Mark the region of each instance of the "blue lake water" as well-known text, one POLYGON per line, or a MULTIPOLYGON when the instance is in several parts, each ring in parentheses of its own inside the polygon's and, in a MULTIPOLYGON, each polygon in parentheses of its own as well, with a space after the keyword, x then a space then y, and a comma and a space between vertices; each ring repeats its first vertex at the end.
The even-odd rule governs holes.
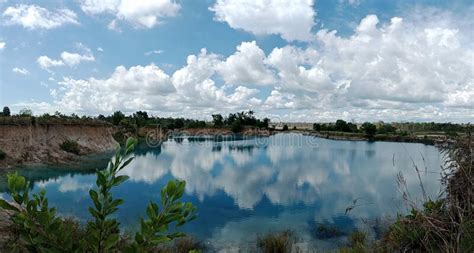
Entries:
MULTIPOLYGON (((157 148, 141 146, 136 150, 134 162, 122 172, 131 178, 114 191, 116 197, 126 199, 116 216, 127 231, 133 231, 137 226, 138 218, 144 215, 145 208, 150 200, 159 202, 160 190, 170 178, 178 178, 188 181, 184 200, 193 202, 198 208, 198 218, 182 229, 217 249, 239 247, 252 244, 258 234, 293 229, 297 234, 303 247, 331 248, 342 245, 350 232, 356 230, 366 231, 372 237, 377 237, 383 226, 384 221, 389 221, 399 213, 406 213, 407 209, 397 182, 397 174, 401 172, 405 179, 410 198, 415 201, 423 200, 413 162, 419 167, 423 183, 428 195, 433 197, 438 195, 440 188, 439 175, 442 156, 436 147, 420 144, 386 142, 340 141, 329 140, 295 134, 279 134, 271 137, 237 141, 214 142, 210 141, 199 142, 186 140, 180 141, 169 140, 157 148), (337 227, 344 233, 338 238, 323 238, 317 232, 318 223, 337 227), (355 208, 346 213, 346 209, 355 204, 355 208)), ((87 193, 95 182, 94 167, 104 167, 111 154, 105 154, 88 159, 74 168, 66 167, 39 166, 19 169, 19 172, 34 182, 34 191, 45 187, 51 205, 56 206, 62 215, 75 217, 82 221, 89 218, 87 207, 92 204, 87 193)), ((5 196, 5 182, 3 178, 0 184, 1 196, 5 196)))

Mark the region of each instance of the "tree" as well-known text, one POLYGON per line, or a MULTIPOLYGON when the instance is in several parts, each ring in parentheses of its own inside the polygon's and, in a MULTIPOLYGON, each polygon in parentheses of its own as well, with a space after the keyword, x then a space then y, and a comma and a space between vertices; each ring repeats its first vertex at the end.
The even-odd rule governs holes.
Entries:
POLYGON ((282 129, 284 131, 288 131, 289 130, 288 125, 285 124, 282 129))
POLYGON ((19 115, 22 116, 32 116, 33 112, 32 114, 32 110, 25 108, 21 110, 20 109, 19 115))
POLYGON ((344 132, 345 131, 348 129, 346 121, 340 119, 336 121, 335 126, 335 130, 338 131, 344 132))
POLYGON ((347 122, 347 128, 344 130, 347 132, 357 132, 357 125, 353 123, 349 122, 348 124, 347 122))
POLYGON ((257 127, 261 128, 268 129, 269 123, 270 123, 270 119, 269 118, 265 118, 262 120, 257 120, 257 127))
POLYGON ((317 123, 314 123, 313 126, 313 130, 318 131, 318 132, 321 131, 321 124, 317 123))
POLYGON ((117 111, 113 113, 112 118, 112 123, 115 125, 119 125, 119 124, 125 117, 125 116, 121 111, 117 111))
POLYGON ((362 129, 365 133, 367 137, 372 138, 374 137, 377 131, 376 126, 373 124, 368 122, 364 122, 362 126, 362 129))
POLYGON ((147 112, 145 111, 138 111, 132 115, 135 120, 135 124, 139 127, 145 126, 148 119, 149 118, 147 112))
POLYGON ((379 127, 378 132, 378 133, 382 134, 393 133, 396 131, 396 128, 390 124, 383 124, 379 127))
POLYGON ((174 120, 174 127, 178 129, 180 129, 184 127, 185 123, 183 118, 178 118, 174 120))
POLYGON ((9 107, 5 106, 3 109, 3 116, 7 116, 7 117, 11 116, 11 113, 9 107))
POLYGON ((233 122, 231 125, 231 129, 234 133, 238 133, 242 131, 243 130, 243 126, 241 121, 242 120, 238 119, 234 121, 233 122))
POLYGON ((215 127, 222 127, 224 124, 224 120, 222 115, 220 114, 214 114, 212 115, 213 121, 214 128, 215 127))

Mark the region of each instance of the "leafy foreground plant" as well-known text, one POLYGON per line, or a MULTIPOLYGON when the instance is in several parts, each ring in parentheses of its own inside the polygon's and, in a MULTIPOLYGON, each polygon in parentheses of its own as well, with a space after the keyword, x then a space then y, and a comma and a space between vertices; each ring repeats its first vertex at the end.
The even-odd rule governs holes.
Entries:
POLYGON ((11 250, 18 252, 95 252, 99 253, 110 252, 150 252, 162 243, 166 243, 185 234, 177 232, 170 233, 171 226, 176 228, 196 218, 196 208, 190 203, 184 203, 180 201, 185 189, 185 182, 177 180, 170 181, 161 191, 161 206, 151 201, 146 210, 147 217, 141 220, 140 230, 136 234, 133 241, 121 241, 119 222, 111 216, 125 200, 121 199, 114 199, 111 193, 112 188, 117 187, 130 177, 118 173, 133 161, 133 157, 129 157, 136 144, 136 139, 128 138, 124 149, 118 149, 115 156, 108 165, 107 169, 97 171, 96 189, 89 190, 90 196, 95 206, 88 208, 93 220, 89 221, 85 229, 77 227, 57 216, 55 208, 50 208, 44 190, 30 196, 30 185, 25 178, 16 174, 8 174, 8 184, 10 193, 14 203, 9 203, 4 200, 0 200, 0 207, 13 212, 11 219, 17 234, 11 250))

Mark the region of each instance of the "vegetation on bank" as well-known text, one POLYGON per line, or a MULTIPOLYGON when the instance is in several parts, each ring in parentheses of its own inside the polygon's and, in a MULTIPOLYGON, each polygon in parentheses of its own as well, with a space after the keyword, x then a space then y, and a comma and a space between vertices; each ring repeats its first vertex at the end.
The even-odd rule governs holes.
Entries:
MULTIPOLYGON (((14 116, 8 107, 4 107, 3 111, 0 114, 0 124, 14 124, 19 125, 42 124, 97 124, 101 125, 105 124, 117 126, 121 128, 123 132, 137 133, 140 128, 147 126, 159 126, 163 129, 172 129, 215 128, 225 128, 237 133, 242 131, 247 127, 252 127, 264 129, 272 129, 279 128, 277 122, 271 122, 269 118, 258 119, 252 110, 228 114, 226 117, 221 114, 211 114, 212 121, 208 121, 182 118, 162 117, 151 115, 145 111, 140 111, 127 115, 120 111, 116 111, 110 115, 86 116, 87 115, 79 116, 75 114, 68 115, 58 112, 34 116, 31 110, 24 109, 14 116)), ((402 123, 366 122, 360 124, 349 122, 340 119, 332 123, 314 123, 311 130, 321 133, 336 134, 340 135, 344 133, 375 140, 393 139, 393 136, 397 136, 401 139, 405 139, 412 135, 427 135, 428 140, 430 135, 442 135, 452 137, 456 137, 460 134, 465 134, 473 128, 468 124, 442 123, 436 123, 432 122, 422 123, 406 122, 402 123)), ((283 131, 289 130, 289 124, 283 124, 283 131)), ((297 130, 296 125, 291 128, 297 130)))
MULTIPOLYGON (((112 189, 127 180, 127 176, 119 175, 120 171, 134 159, 129 157, 135 144, 132 139, 128 139, 125 149, 119 150, 106 169, 97 172, 96 188, 89 192, 93 205, 89 209, 92 219, 84 226, 80 226, 75 221, 61 219, 54 208, 49 207, 47 198, 43 190, 36 194, 30 194, 30 186, 23 177, 13 174, 8 175, 8 183, 13 204, 0 199, 0 207, 14 212, 11 218, 14 224, 15 242, 10 244, 20 251, 44 252, 57 251, 74 252, 73 249, 89 252, 147 252, 158 247, 164 252, 175 252, 179 248, 186 252, 192 249, 202 249, 202 245, 189 238, 169 243, 174 239, 184 235, 178 232, 170 232, 168 228, 177 227, 193 219, 196 211, 192 204, 179 202, 184 192, 185 183, 180 181, 172 181, 161 191, 161 205, 150 203, 146 210, 146 218, 142 220, 140 230, 131 238, 121 236, 118 221, 111 217, 124 201, 112 198, 112 189)), ((474 248, 474 159, 472 138, 469 134, 467 138, 458 138, 456 142, 445 146, 443 150, 447 158, 443 173, 443 182, 445 193, 436 199, 425 198, 424 204, 420 206, 410 200, 408 192, 403 195, 411 209, 408 215, 400 215, 378 241, 369 241, 367 234, 360 230, 348 235, 347 247, 341 248, 339 252, 391 252, 395 251, 446 252, 472 252, 474 248)), ((291 231, 284 231, 280 233, 259 236, 254 246, 263 252, 289 252, 298 240, 291 231)), ((316 228, 315 236, 321 239, 347 236, 335 228, 323 225, 316 228)), ((401 174, 398 178, 402 190, 404 179, 401 174)))
MULTIPOLYGON (((470 134, 466 138, 459 139, 454 144, 444 147, 443 151, 446 155, 447 160, 443 169, 442 182, 444 186, 444 196, 437 199, 431 199, 425 196, 425 201, 421 208, 414 203, 408 200, 412 210, 407 216, 399 216, 396 222, 391 227, 386 239, 395 247, 404 251, 409 250, 430 251, 453 252, 474 252, 474 156, 473 149, 474 142, 470 134)), ((400 178, 401 185, 404 183, 404 179, 400 178)))
POLYGON ((468 124, 440 123, 386 123, 382 122, 374 123, 366 122, 362 124, 357 124, 338 119, 335 123, 317 123, 313 124, 313 130, 318 136, 335 139, 360 140, 387 141, 410 142, 417 142, 434 145, 437 141, 466 136, 468 132, 472 131, 472 126, 468 124))
POLYGON ((60 144, 60 148, 65 151, 71 153, 78 155, 80 154, 80 145, 76 142, 78 141, 72 140, 65 140, 60 144))
POLYGON ((313 130, 319 132, 333 132, 356 133, 363 133, 367 136, 372 137, 376 135, 395 135, 406 136, 410 134, 419 134, 417 133, 426 134, 442 134, 455 137, 460 133, 466 133, 472 130, 470 124, 440 123, 431 122, 427 123, 413 123, 409 122, 403 123, 388 123, 380 122, 376 123, 364 122, 363 124, 359 125, 355 123, 349 122, 340 119, 333 123, 313 123, 313 130))
POLYGON ((56 213, 56 209, 49 206, 44 188, 37 194, 30 194, 30 185, 25 178, 15 173, 8 174, 8 185, 13 204, 0 198, 0 207, 11 212, 11 219, 15 236, 9 244, 11 251, 18 252, 95 252, 99 253, 110 252, 150 252, 162 245, 184 235, 183 233, 172 231, 173 227, 177 228, 194 219, 196 214, 196 208, 190 203, 185 203, 180 201, 185 189, 185 182, 176 180, 170 182, 162 189, 160 205, 150 202, 146 209, 146 217, 140 220, 141 227, 132 239, 122 237, 119 227, 119 223, 113 216, 124 200, 113 198, 112 189, 120 185, 127 180, 128 176, 118 174, 121 170, 132 162, 134 158, 130 156, 136 144, 135 139, 129 139, 123 149, 118 149, 115 156, 109 163, 106 169, 97 171, 96 188, 89 191, 93 205, 88 208, 92 219, 83 227, 74 222, 60 218, 56 213))

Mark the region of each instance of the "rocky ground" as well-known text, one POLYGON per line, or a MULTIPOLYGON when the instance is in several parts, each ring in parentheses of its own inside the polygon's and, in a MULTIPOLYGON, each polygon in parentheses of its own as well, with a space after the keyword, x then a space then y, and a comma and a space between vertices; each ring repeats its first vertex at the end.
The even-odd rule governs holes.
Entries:
POLYGON ((102 152, 116 148, 118 144, 111 135, 116 131, 113 127, 104 125, 75 125, 53 124, 45 125, 0 125, 0 148, 6 155, 5 159, 0 161, 0 168, 6 168, 17 165, 24 164, 64 163, 77 159, 77 155, 65 151, 60 148, 61 143, 67 140, 71 140, 77 142, 80 148, 80 154, 86 154, 102 152))

